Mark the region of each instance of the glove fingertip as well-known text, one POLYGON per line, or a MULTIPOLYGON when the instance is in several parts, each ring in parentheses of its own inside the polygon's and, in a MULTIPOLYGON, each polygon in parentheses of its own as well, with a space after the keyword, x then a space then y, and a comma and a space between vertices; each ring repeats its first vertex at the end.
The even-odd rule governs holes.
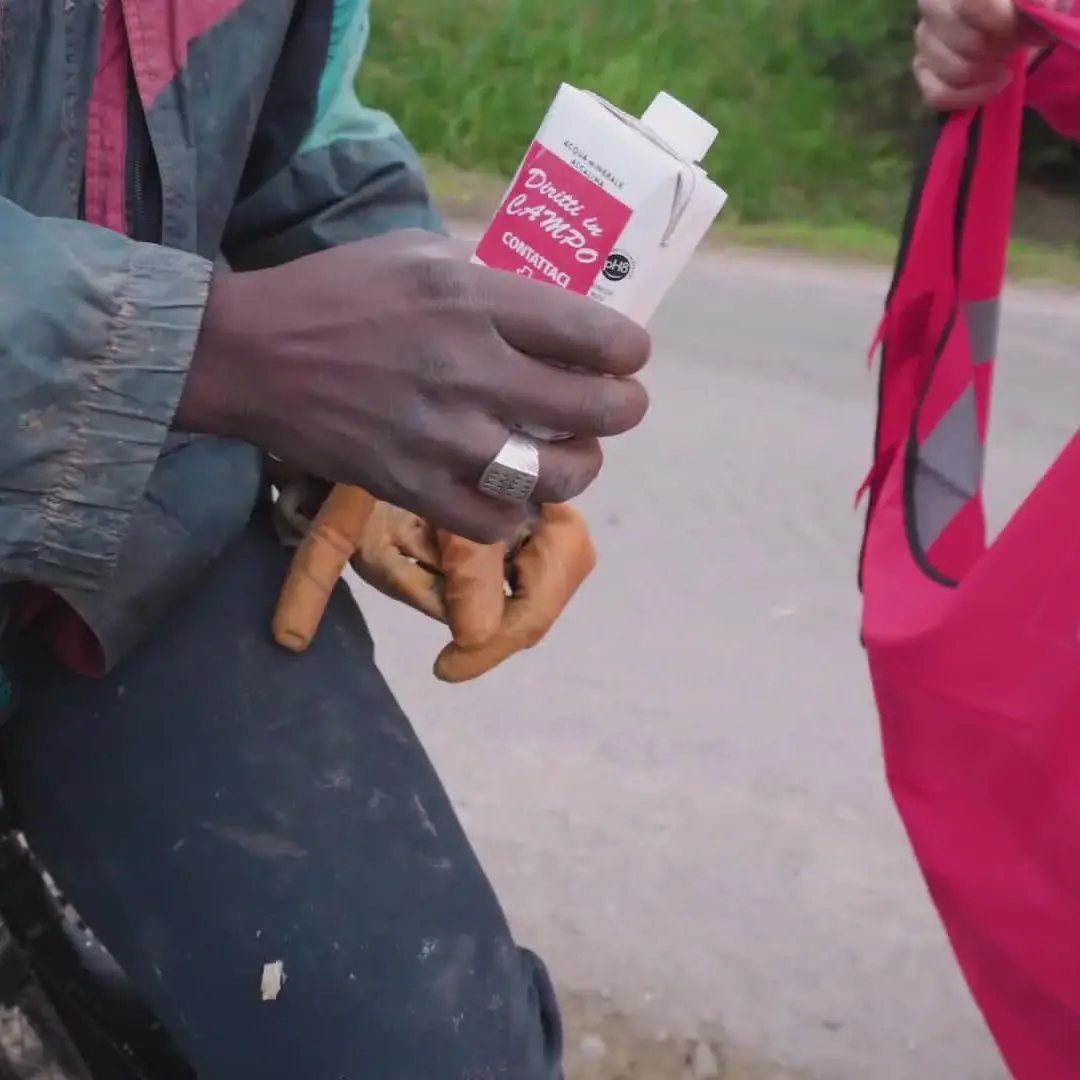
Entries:
POLYGON ((460 669, 460 665, 454 662, 458 654, 453 645, 445 647, 437 658, 433 666, 433 673, 438 681, 449 684, 458 684, 474 678, 476 673, 463 673, 460 669))
POLYGON ((449 619, 453 635, 454 643, 458 648, 466 651, 477 649, 488 643, 496 634, 500 628, 501 618, 493 618, 485 620, 470 619, 467 625, 461 625, 455 618, 452 608, 449 619))

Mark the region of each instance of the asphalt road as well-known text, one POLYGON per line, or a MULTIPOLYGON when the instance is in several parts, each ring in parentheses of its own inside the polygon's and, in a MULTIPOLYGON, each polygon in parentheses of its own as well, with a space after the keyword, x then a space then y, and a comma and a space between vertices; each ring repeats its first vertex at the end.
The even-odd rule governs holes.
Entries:
MULTIPOLYGON (((724 1042, 725 1048, 695 1065, 707 1077, 727 1053, 743 1062, 731 1076, 831 1080, 1000 1080, 1006 1075, 956 972, 881 779, 875 716, 857 636, 855 557, 862 522, 851 501, 869 459, 875 383, 864 362, 886 282, 883 273, 766 256, 703 257, 678 287, 655 322, 656 353, 647 376, 655 405, 642 429, 610 444, 605 472, 584 501, 601 554, 600 566, 548 642, 477 684, 440 687, 428 673, 442 631, 364 592, 384 668, 435 757, 522 940, 543 952, 568 994, 576 1057, 649 1056, 651 1043, 682 1032, 724 1042)), ((1068 293, 1014 291, 1007 302, 989 470, 990 499, 1000 522, 1075 429, 1080 411, 1080 306, 1068 293)))

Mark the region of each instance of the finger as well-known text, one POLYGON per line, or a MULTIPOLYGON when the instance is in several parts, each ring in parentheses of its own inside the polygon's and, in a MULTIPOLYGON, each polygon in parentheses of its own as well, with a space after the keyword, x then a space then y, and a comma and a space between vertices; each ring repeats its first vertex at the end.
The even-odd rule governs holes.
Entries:
POLYGON ((503 618, 506 600, 505 573, 506 544, 481 545, 450 533, 441 532, 438 537, 443 571, 443 596, 454 642, 464 648, 474 648, 490 639, 497 631, 503 618))
POLYGON ((519 532, 530 511, 527 505, 502 501, 480 491, 477 485, 484 468, 478 466, 473 477, 455 479, 447 484, 438 496, 431 498, 428 504, 428 519, 434 527, 482 544, 508 542, 519 532))
POLYGON ((437 553, 433 553, 435 565, 423 566, 402 552, 399 541, 414 521, 422 525, 417 516, 381 501, 377 506, 350 562, 360 577, 379 591, 440 621, 446 621, 437 564, 437 553))
POLYGON ((958 19, 953 15, 942 16, 930 10, 918 24, 914 34, 917 54, 928 59, 943 49, 946 55, 975 66, 991 67, 1004 65, 1013 47, 1010 41, 992 37, 958 19))
POLYGON ((571 596, 567 596, 561 604, 545 603, 538 596, 534 601, 524 597, 510 599, 507 603, 505 616, 497 631, 476 647, 467 648, 453 641, 442 649, 436 660, 434 670, 435 676, 443 682, 458 683, 479 677, 518 653, 535 646, 545 637, 571 596))
POLYGON ((475 649, 466 649, 453 642, 445 646, 437 657, 433 668, 436 678, 443 682, 454 684, 470 681, 488 672, 522 650, 523 646, 513 637, 500 633, 475 649))
POLYGON ((1012 0, 955 0, 955 16, 960 21, 984 34, 1017 45, 1022 26, 1021 16, 1012 0))
MULTIPOLYGON (((446 469, 441 478, 428 479, 422 513, 435 528, 481 543, 509 542, 518 534, 531 512, 528 505, 503 501, 479 490, 480 480, 506 444, 511 432, 504 421, 467 411, 452 415, 444 411, 437 427, 432 423, 432 452, 438 454, 446 469)), ((602 467, 603 453, 598 439, 573 437, 552 442, 537 440, 538 474, 530 499, 534 503, 561 503, 580 495, 594 482, 602 467)))
POLYGON ((361 489, 338 485, 332 491, 294 555, 279 596, 273 621, 273 635, 279 644, 295 652, 302 652, 309 646, 317 630, 329 598, 357 544, 357 540, 375 507, 374 499, 361 489))
POLYGON ((945 112, 961 111, 980 106, 1001 92, 1010 81, 1010 75, 1006 72, 994 81, 970 87, 958 89, 947 85, 930 70, 916 63, 914 70, 915 78, 924 99, 932 108, 945 112))
MULTIPOLYGON (((572 437, 550 441, 536 439, 539 460, 538 475, 529 501, 534 504, 564 503, 582 494, 598 477, 603 465, 603 450, 598 439, 572 437)), ((517 535, 527 516, 528 508, 519 506, 515 529, 500 532, 491 539, 510 541, 517 535)), ((477 481, 503 448, 509 434, 504 428, 503 438, 476 472, 477 481)), ((480 493, 481 497, 503 507, 509 505, 488 494, 480 493)), ((471 539, 477 539, 473 535, 461 533, 471 539)), ((503 520, 509 520, 504 510, 503 520)), ((449 532, 461 532, 450 527, 449 532)))
POLYGON ((504 618, 498 632, 478 647, 466 648, 453 641, 440 652, 434 667, 436 677, 445 682, 456 683, 472 680, 489 671, 520 651, 533 647, 542 640, 595 566, 596 556, 584 519, 570 506, 546 505, 542 508, 539 528, 517 557, 520 584, 519 593, 507 601, 504 618))
POLYGON ((439 576, 398 556, 402 565, 400 573, 388 564, 375 567, 358 559, 352 560, 351 564, 356 573, 365 583, 391 599, 405 604, 442 623, 446 623, 448 619, 440 594, 441 581, 439 576))
POLYGON ((639 371, 649 359, 651 341, 647 331, 626 317, 586 297, 567 292, 556 286, 503 271, 477 267, 481 299, 498 332, 509 345, 530 357, 610 375, 630 375, 639 371))
MULTIPOLYGON (((433 498, 427 517, 436 528, 483 543, 512 540, 526 521, 529 511, 527 506, 504 502, 479 490, 481 477, 499 455, 510 437, 509 425, 492 418, 479 419, 473 416, 467 426, 464 416, 459 427, 460 443, 449 451, 443 446, 444 456, 456 462, 457 486, 439 498, 433 498)), ((538 476, 530 500, 533 504, 565 502, 583 493, 597 478, 603 463, 603 452, 598 439, 573 437, 552 441, 536 439, 539 461, 538 476)))
POLYGON ((650 405, 646 388, 637 379, 603 377, 573 369, 559 369, 508 350, 504 380, 500 380, 497 400, 492 400, 492 407, 504 422, 533 425, 581 436, 600 438, 623 434, 641 423, 650 405))
POLYGON ((531 500, 539 504, 567 502, 583 493, 597 479, 603 464, 603 453, 600 442, 595 439, 572 438, 539 443, 539 476, 531 500))
POLYGON ((929 27, 924 21, 916 29, 915 35, 918 63, 931 72, 945 85, 953 89, 964 89, 974 86, 981 86, 999 77, 1005 70, 1003 62, 994 56, 979 55, 977 45, 971 50, 978 59, 972 59, 957 52, 929 27))
POLYGON ((550 621, 554 621, 596 566, 596 554, 585 519, 572 505, 551 503, 541 506, 539 522, 532 535, 517 553, 514 560, 517 584, 513 601, 523 601, 545 612, 550 621))
POLYGON ((395 551, 382 567, 385 588, 380 589, 394 598, 404 602, 439 622, 448 623, 448 611, 443 597, 441 577, 395 551))
POLYGON ((498 631, 476 647, 467 648, 453 641, 443 648, 436 659, 433 672, 440 681, 458 683, 474 679, 498 666, 514 655, 539 643, 547 633, 556 618, 540 605, 531 604, 523 598, 513 598, 507 602, 506 613, 498 631))

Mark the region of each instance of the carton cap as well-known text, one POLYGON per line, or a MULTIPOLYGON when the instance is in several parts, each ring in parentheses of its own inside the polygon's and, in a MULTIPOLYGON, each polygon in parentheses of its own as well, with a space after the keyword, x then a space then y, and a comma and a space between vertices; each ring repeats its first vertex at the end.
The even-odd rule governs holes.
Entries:
POLYGON ((695 163, 700 162, 710 148, 718 133, 717 128, 666 92, 660 91, 640 119, 671 147, 678 155, 695 163))

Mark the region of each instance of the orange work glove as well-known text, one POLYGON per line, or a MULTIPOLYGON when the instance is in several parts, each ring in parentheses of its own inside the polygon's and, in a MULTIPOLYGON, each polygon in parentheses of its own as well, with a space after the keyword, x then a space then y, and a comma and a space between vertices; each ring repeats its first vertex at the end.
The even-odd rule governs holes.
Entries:
POLYGON ((482 544, 433 528, 415 515, 383 503, 371 514, 351 562, 358 575, 381 592, 450 625, 452 640, 437 657, 434 670, 439 680, 455 683, 471 680, 487 672, 521 650, 535 646, 546 634, 595 565, 595 553, 584 518, 568 504, 550 504, 541 508, 536 522, 509 558, 507 544, 482 544))
MULTIPOLYGON (((432 527, 417 515, 385 503, 378 503, 359 538, 350 564, 361 578, 382 593, 451 626, 454 641, 467 649, 477 647, 490 639, 500 627, 506 602, 507 545, 501 544, 480 544, 432 527)), ((523 543, 531 533, 531 527, 520 535, 523 543)))
POLYGON ((448 534, 439 534, 445 600, 453 639, 440 653, 433 668, 438 679, 455 684, 477 678, 520 651, 535 646, 545 636, 597 562, 585 519, 568 504, 546 504, 540 508, 539 519, 529 535, 508 560, 506 545, 482 545, 448 534))
POLYGON ((541 507, 537 521, 509 558, 506 544, 483 545, 432 528, 414 514, 375 500, 363 490, 338 485, 327 499, 296 554, 275 615, 274 634, 279 643, 293 651, 304 651, 313 636, 333 585, 348 560, 361 578, 379 591, 449 625, 453 639, 436 660, 435 675, 445 682, 462 682, 477 677, 543 638, 595 564, 595 553, 583 517, 567 504, 541 507))

